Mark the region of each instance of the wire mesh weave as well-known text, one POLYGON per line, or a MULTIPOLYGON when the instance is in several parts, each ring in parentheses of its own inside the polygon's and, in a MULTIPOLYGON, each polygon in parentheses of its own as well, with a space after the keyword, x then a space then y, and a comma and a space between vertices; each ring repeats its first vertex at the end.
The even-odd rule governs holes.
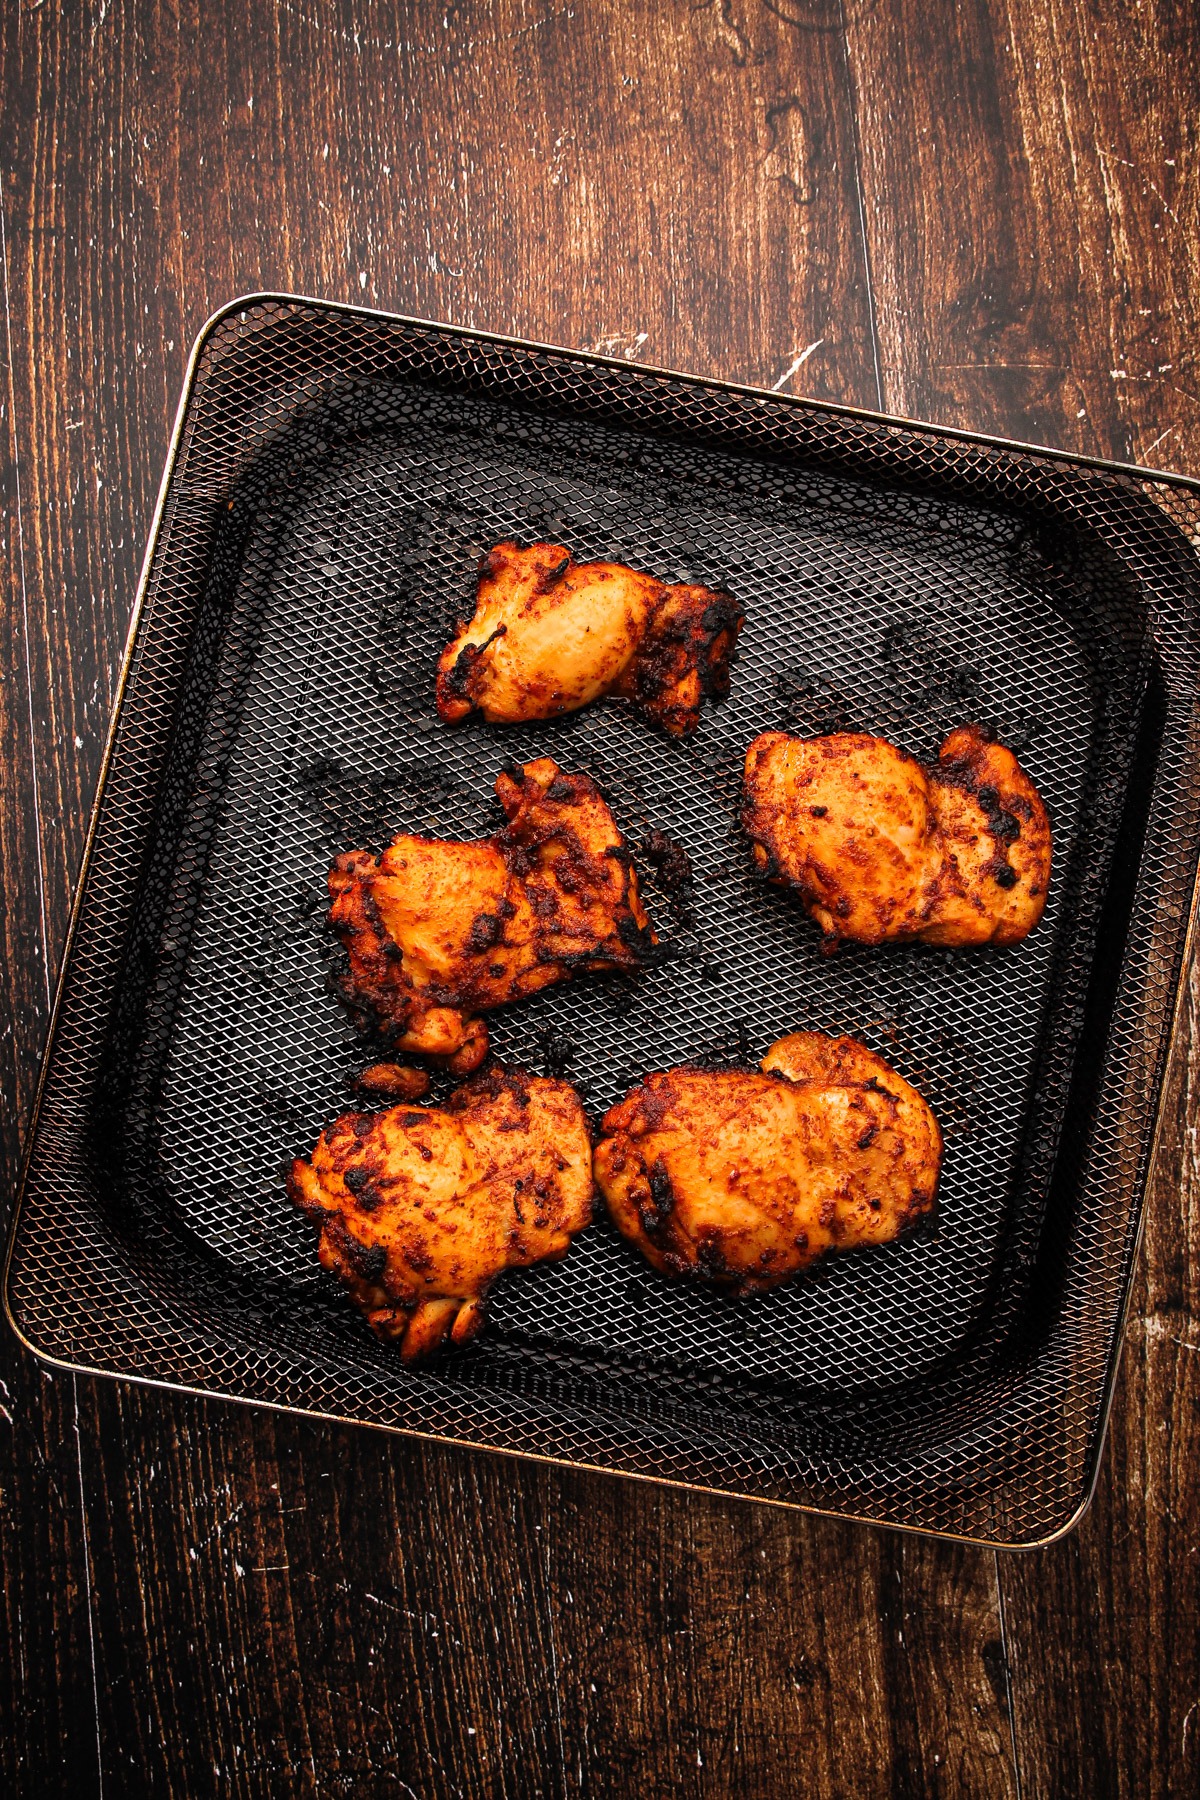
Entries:
POLYGON ((1022 1544, 1060 1529, 1086 1494, 1099 1450, 1200 846, 1195 640, 1200 492, 1193 486, 348 309, 267 297, 219 316, 200 351, 149 573, 46 1074, 7 1285, 11 1312, 34 1349, 71 1364, 934 1531, 1022 1544), (748 1062, 787 1029, 847 1030, 879 1050, 932 1101, 947 1139, 936 1227, 745 1302, 657 1276, 603 1221, 580 1237, 566 1263, 500 1281, 479 1342, 427 1369, 405 1370, 317 1269, 309 1229, 285 1201, 281 1171, 347 1103, 346 1078, 368 1055, 329 988, 324 878, 332 854, 413 829, 469 838, 498 823, 491 787, 502 760, 546 753, 599 779, 634 850, 661 832, 688 854, 691 885, 668 884, 641 855, 647 906, 673 954, 639 980, 583 979, 491 1016, 493 1045, 503 1060, 568 1074, 596 1118, 644 1072, 689 1060, 748 1062), (1006 951, 845 950, 829 958, 795 902, 753 880, 735 816, 744 747, 764 728, 878 730, 922 757, 967 718, 1016 747, 1051 811, 1057 862, 1046 919, 1027 943, 1006 951), (478 554, 503 536, 562 540, 574 551, 732 590, 748 613, 732 690, 685 746, 665 740, 618 703, 526 728, 442 727, 432 708, 432 668, 454 618, 470 613, 478 554))

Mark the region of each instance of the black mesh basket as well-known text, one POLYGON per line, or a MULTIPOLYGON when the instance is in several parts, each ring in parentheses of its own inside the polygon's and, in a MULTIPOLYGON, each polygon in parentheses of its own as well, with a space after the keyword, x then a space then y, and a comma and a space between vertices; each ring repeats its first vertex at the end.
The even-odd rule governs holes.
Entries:
POLYGON ((197 344, 156 521, 49 1049, 6 1283, 11 1318, 30 1347, 55 1362, 568 1462, 1007 1545, 1045 1541, 1078 1516, 1097 1468, 1191 909, 1200 838, 1197 720, 1197 484, 481 335, 301 300, 260 296, 218 314, 197 344), (365 1049, 329 987, 323 877, 336 851, 381 846, 399 829, 483 835, 498 822, 491 784, 503 760, 542 753, 595 775, 634 847, 660 832, 687 851, 693 880, 684 892, 641 856, 648 907, 671 953, 642 979, 584 978, 491 1016, 494 1049, 506 1061, 569 1074, 595 1119, 644 1072, 689 1060, 750 1063, 790 1028, 849 1031, 880 1051, 931 1100, 946 1134, 937 1225, 910 1240, 842 1259, 751 1301, 663 1280, 601 1220, 565 1260, 497 1283, 482 1338, 427 1368, 405 1369, 316 1266, 310 1229, 285 1200, 281 1171, 339 1111, 365 1049), (789 896, 754 881, 735 815, 744 747, 762 729, 868 728, 928 757, 952 724, 978 720, 1016 749, 1051 811, 1057 863, 1045 921, 1011 950, 820 949, 816 932, 789 896), (732 590, 748 612, 732 690, 686 745, 666 740, 618 703, 525 728, 442 727, 432 707, 432 668, 452 620, 470 610, 478 554, 502 536, 562 540, 574 551, 732 590))

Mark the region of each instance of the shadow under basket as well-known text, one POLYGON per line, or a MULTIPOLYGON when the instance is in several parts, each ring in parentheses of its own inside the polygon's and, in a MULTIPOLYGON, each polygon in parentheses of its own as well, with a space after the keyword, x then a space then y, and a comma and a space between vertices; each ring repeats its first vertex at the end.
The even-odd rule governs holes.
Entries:
POLYGON ((1008 1546, 1046 1542, 1080 1514, 1098 1466, 1189 925, 1200 842, 1197 483, 299 298, 237 301, 206 326, 193 357, 144 576, 52 1034, 8 1268, 6 1303, 24 1341, 56 1363, 559 1461, 1008 1546), (643 1073, 687 1061, 750 1064, 789 1029, 849 1032, 880 1052, 934 1105, 947 1145, 936 1220, 921 1232, 746 1301, 659 1276, 600 1218, 562 1262, 498 1281, 479 1340, 424 1367, 405 1368, 317 1266, 311 1230, 285 1199, 283 1170, 347 1104, 347 1079, 370 1055, 330 988, 324 878, 333 855, 411 830, 472 838, 500 823, 491 785, 503 761, 545 754, 596 777, 635 853, 667 956, 639 979, 584 977, 489 1018, 500 1059, 571 1078, 595 1122, 643 1073), (1045 920, 1012 949, 847 948, 830 957, 795 900, 754 880, 736 809, 745 746, 766 728, 874 730, 925 758, 962 721, 979 721, 1016 750, 1050 810, 1056 861, 1045 920), (500 538, 561 540, 581 560, 598 557, 733 591, 747 612, 731 691, 685 744, 667 740, 617 701, 548 724, 444 727, 432 706, 435 660, 456 619, 471 612, 478 556, 500 538), (691 883, 666 880, 656 832, 686 853, 691 883))

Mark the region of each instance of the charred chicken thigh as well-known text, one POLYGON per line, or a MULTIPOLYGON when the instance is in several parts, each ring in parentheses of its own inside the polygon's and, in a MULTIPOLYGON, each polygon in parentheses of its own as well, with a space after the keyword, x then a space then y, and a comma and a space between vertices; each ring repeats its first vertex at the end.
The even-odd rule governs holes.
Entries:
POLYGON ((550 718, 574 711, 607 694, 629 698, 650 719, 678 738, 696 730, 702 695, 725 697, 742 613, 730 595, 693 584, 671 585, 616 563, 576 564, 564 546, 538 542, 526 548, 507 540, 494 547, 481 561, 475 615, 442 651, 437 680, 437 708, 443 719, 454 723, 477 709, 489 723, 509 723, 550 718))
POLYGON ((402 834, 378 858, 363 850, 340 855, 329 874, 330 920, 347 953, 337 984, 360 1023, 381 1029, 396 1050, 446 1059, 451 1070, 462 1075, 479 1066, 488 1050, 487 1029, 477 1013, 517 1000, 581 971, 635 970, 649 959, 656 938, 640 900, 634 863, 606 803, 588 775, 565 773, 548 757, 503 771, 494 785, 508 823, 491 838, 469 844, 402 834))
POLYGON ((319 1261, 340 1278, 378 1336, 400 1340, 403 1360, 412 1361, 437 1349, 446 1338, 459 1345, 478 1333, 488 1286, 504 1270, 562 1258, 592 1217, 591 1144, 580 1101, 568 1083, 497 1068, 458 1090, 442 1108, 403 1104, 377 1114, 346 1114, 323 1131, 309 1159, 295 1160, 288 1182, 290 1197, 317 1228, 319 1261))
POLYGON ((663 1274, 701 1279, 747 1294, 779 1284, 829 1253, 889 1242, 933 1208, 942 1154, 941 1133, 929 1105, 885 1061, 852 1038, 801 1032, 781 1038, 762 1061, 762 1073, 682 1067, 650 1075, 605 1116, 594 1158, 595 1178, 618 1230, 663 1274))
POLYGON ((769 731, 752 742, 745 761, 743 821, 758 869, 770 879, 795 890, 831 946, 843 939, 874 945, 892 939, 951 946, 1016 943, 1034 929, 1044 910, 1051 865, 1051 829, 1041 797, 1009 749, 989 739, 976 725, 965 725, 946 736, 936 764, 923 765, 883 739, 853 732, 805 739, 769 731))

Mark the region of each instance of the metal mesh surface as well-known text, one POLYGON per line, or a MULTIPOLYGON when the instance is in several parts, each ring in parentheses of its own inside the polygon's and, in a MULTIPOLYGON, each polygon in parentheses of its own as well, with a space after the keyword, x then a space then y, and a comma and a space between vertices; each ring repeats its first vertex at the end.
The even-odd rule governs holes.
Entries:
POLYGON ((1098 1452, 1200 842, 1195 701, 1198 493, 1192 488, 778 399, 313 303, 255 300, 219 318, 201 349, 154 551, 51 1051, 9 1277, 10 1308, 34 1348, 71 1363, 556 1458, 1001 1542, 1034 1542, 1063 1525, 1085 1493, 1098 1452), (370 1054, 329 989, 324 877, 333 854, 413 829, 469 838, 499 823, 491 786, 502 760, 545 753, 597 777, 634 849, 657 830, 687 850, 691 890, 668 892, 641 854, 647 907, 673 955, 644 977, 582 979, 489 1018, 500 1058, 569 1075, 596 1118, 644 1072, 687 1060, 754 1062, 777 1035, 802 1027, 851 1032, 884 1054, 934 1105, 947 1139, 937 1221, 922 1236, 842 1260, 751 1301, 664 1280, 600 1221, 562 1263, 498 1282, 482 1339, 428 1369, 405 1370, 316 1266, 310 1229, 285 1200, 281 1171, 347 1103, 346 1079, 370 1054), (795 901, 752 880, 735 812, 745 746, 768 727, 875 729, 922 757, 968 718, 1015 747, 1051 812, 1057 863, 1045 920, 1027 943, 1007 950, 849 949, 828 957, 795 901), (433 665, 454 619, 471 612, 477 556, 501 536, 560 539, 574 551, 732 590, 747 610, 732 692, 685 745, 666 740, 617 703, 528 728, 442 727, 432 707, 433 665))

